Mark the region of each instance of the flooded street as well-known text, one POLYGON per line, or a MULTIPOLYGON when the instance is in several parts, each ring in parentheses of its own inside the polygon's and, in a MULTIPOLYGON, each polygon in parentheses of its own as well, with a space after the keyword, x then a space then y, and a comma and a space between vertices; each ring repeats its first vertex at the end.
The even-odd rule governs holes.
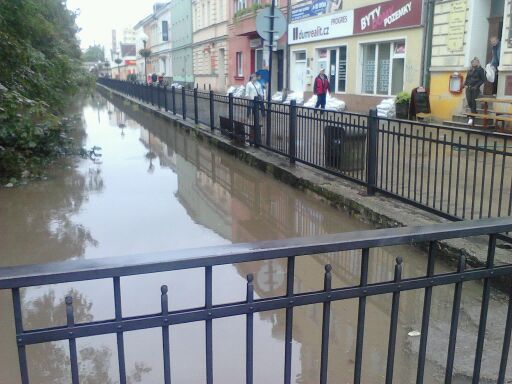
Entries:
MULTIPOLYGON (((161 252, 169 250, 362 230, 371 227, 318 199, 288 186, 197 139, 175 125, 138 110, 119 99, 109 100, 97 93, 83 100, 82 121, 86 134, 82 143, 86 149, 96 148, 92 159, 68 159, 57 164, 48 172, 48 179, 12 189, 0 189, 0 266, 161 252)), ((25 328, 29 329, 65 324, 64 296, 71 293, 76 304, 75 317, 77 322, 108 319, 114 316, 112 280, 95 281, 22 289, 25 328)), ((204 306, 204 271, 198 269, 121 278, 123 315, 128 316, 160 312, 160 285, 169 285, 170 310, 204 306)), ((285 259, 217 267, 213 269, 214 304, 244 300, 246 275, 253 272, 257 298, 284 295, 286 287, 286 263, 285 259)), ((320 304, 295 309, 293 331, 292 377, 296 384, 311 384, 319 382, 322 311, 320 304)), ((255 342, 255 383, 281 383, 283 374, 285 311, 257 313, 254 318, 255 342)), ((332 303, 329 383, 349 384, 353 379, 358 300, 332 303)), ((245 383, 245 317, 214 320, 214 379, 217 384, 245 383)), ((368 298, 362 377, 362 383, 383 383, 385 375, 391 295, 368 298)), ((204 323, 170 327, 172 383, 205 383, 204 323)), ((324 264, 333 265, 333 288, 358 284, 361 252, 345 252, 298 258, 295 273, 295 293, 322 289, 324 264)), ((409 337, 408 332, 420 330, 424 291, 410 291, 401 294, 394 383, 412 383, 416 378, 419 337, 409 337)), ((126 365, 130 383, 163 383, 161 329, 125 333, 126 365)), ((454 287, 436 287, 433 294, 425 383, 443 383, 454 287)), ((457 348, 455 358, 455 383, 470 383, 480 311, 482 285, 470 282, 464 284, 457 348)), ((118 383, 116 335, 77 339, 81 384, 118 383)), ((31 382, 39 384, 70 383, 67 342, 27 347, 31 382)), ((396 256, 404 257, 404 278, 425 275, 427 256, 411 246, 371 250, 369 283, 391 280, 396 256)), ((507 307, 503 295, 493 292, 482 369, 482 383, 492 382, 497 376, 507 307)), ((0 384, 19 384, 19 375, 10 293, 0 291, 0 329, 8 331, 0 333, 0 384)), ((454 270, 442 263, 437 263, 436 272, 454 270)))

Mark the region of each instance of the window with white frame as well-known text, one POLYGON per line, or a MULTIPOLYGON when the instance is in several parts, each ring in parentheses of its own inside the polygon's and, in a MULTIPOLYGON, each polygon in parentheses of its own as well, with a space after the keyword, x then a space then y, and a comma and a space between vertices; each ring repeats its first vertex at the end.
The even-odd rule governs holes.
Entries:
POLYGON ((243 77, 243 61, 242 52, 236 52, 236 73, 238 77, 243 77))
POLYGON ((402 41, 386 42, 362 45, 362 75, 361 92, 365 94, 388 95, 395 95, 403 91, 405 62, 405 54, 406 50, 405 41, 401 40, 402 41))
POLYGON ((234 0, 235 5, 234 10, 235 8, 235 12, 241 11, 241 10, 246 8, 246 0, 234 0))

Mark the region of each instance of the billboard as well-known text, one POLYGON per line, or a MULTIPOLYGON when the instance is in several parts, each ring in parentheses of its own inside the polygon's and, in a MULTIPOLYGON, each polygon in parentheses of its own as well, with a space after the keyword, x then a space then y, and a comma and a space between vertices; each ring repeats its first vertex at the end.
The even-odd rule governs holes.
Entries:
POLYGON ((395 29, 422 25, 421 24, 423 0, 393 0, 355 9, 354 14, 354 34, 370 33, 380 31, 385 31, 395 29))

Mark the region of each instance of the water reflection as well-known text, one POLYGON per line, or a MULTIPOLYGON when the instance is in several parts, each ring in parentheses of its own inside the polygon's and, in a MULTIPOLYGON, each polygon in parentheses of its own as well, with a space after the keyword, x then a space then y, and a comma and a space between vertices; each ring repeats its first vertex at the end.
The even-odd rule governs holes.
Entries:
MULTIPOLYGON (((296 237, 365 229, 369 227, 320 201, 283 184, 198 140, 190 133, 114 98, 110 100, 95 94, 83 107, 83 122, 87 132, 85 146, 101 146, 103 155, 101 165, 84 160, 57 169, 48 182, 37 183, 15 191, 0 190, 0 213, 9 219, 0 221, 0 234, 8 240, 0 242, 3 265, 83 257, 90 258, 126 254, 133 254, 218 244, 296 237)), ((24 290, 26 328, 64 324, 63 298, 70 292, 75 298, 76 319, 83 321, 111 318, 113 309, 111 281, 63 285, 24 290)), ((158 312, 160 285, 169 285, 171 310, 204 305, 204 282, 202 269, 122 278, 123 315, 128 316, 158 312)), ((274 297, 285 293, 286 260, 273 260, 213 268, 214 303, 244 300, 246 275, 253 272, 257 297, 274 297)), ((318 383, 322 314, 321 304, 297 308, 294 319, 292 371, 295 383, 318 383)), ((283 374, 285 311, 272 311, 255 315, 255 383, 272 383, 283 374)), ((357 299, 332 304, 329 382, 352 382, 355 348, 357 299)), ((245 320, 241 317, 214 321, 214 374, 216 382, 230 384, 244 382, 245 320)), ((361 257, 358 251, 301 258, 296 264, 295 293, 322 289, 325 263, 333 265, 333 288, 358 284, 361 257)), ((382 382, 385 369, 391 297, 384 296, 368 299, 362 382, 369 383, 382 382)), ((172 382, 204 383, 204 324, 171 326, 172 382)), ((418 340, 406 336, 410 330, 418 330, 421 323, 423 293, 414 291, 402 294, 399 321, 395 376, 397 383, 415 382, 418 340)), ((126 333, 127 368, 131 382, 162 383, 161 331, 157 330, 126 333)), ((79 340, 81 377, 88 383, 114 383, 118 381, 116 339, 110 336, 79 340)), ((429 345, 426 383, 440 383, 446 355, 452 287, 434 289, 431 328, 432 341, 429 345)), ((479 284, 465 284, 460 335, 456 357, 460 383, 468 382, 464 376, 472 366, 481 292, 479 284)), ((396 256, 404 256, 404 278, 425 274, 426 258, 420 251, 406 247, 372 250, 369 277, 370 282, 391 280, 396 256)), ((69 361, 66 342, 34 347, 32 373, 41 368, 37 383, 69 383, 69 361)), ((506 308, 500 298, 493 300, 489 321, 495 326, 490 329, 482 373, 486 378, 495 375, 506 308)), ((10 345, 0 353, 0 382, 15 383, 16 350, 12 330, 0 336, 0 345, 10 345)), ((4 330, 11 326, 10 302, 6 295, 0 295, 0 325, 4 330)), ((438 264, 436 271, 447 271, 448 267, 438 264)))

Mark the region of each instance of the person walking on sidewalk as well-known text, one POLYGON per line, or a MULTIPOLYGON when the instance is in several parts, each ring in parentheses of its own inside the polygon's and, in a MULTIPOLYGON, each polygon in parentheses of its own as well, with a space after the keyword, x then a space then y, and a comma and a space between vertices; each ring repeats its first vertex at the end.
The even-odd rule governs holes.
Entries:
MULTIPOLYGON (((468 72, 465 82, 466 94, 467 103, 470 108, 472 113, 477 114, 477 109, 476 100, 480 94, 480 87, 484 84, 486 79, 484 69, 481 67, 479 59, 476 56, 471 62, 471 68, 468 72)), ((473 124, 473 116, 470 116, 468 122, 469 126, 473 124)))
POLYGON ((247 117, 253 114, 255 109, 261 108, 264 114, 264 109, 261 103, 258 100, 258 104, 255 104, 255 97, 258 97, 261 101, 263 97, 263 91, 257 79, 257 76, 254 72, 250 77, 250 81, 246 84, 245 93, 245 97, 250 100, 250 101, 247 107, 247 117))
POLYGON ((315 107, 316 108, 320 107, 324 110, 325 109, 327 92, 330 92, 329 86, 329 82, 327 76, 325 75, 325 71, 322 67, 319 74, 315 79, 313 89, 314 93, 317 97, 317 101, 315 107))

